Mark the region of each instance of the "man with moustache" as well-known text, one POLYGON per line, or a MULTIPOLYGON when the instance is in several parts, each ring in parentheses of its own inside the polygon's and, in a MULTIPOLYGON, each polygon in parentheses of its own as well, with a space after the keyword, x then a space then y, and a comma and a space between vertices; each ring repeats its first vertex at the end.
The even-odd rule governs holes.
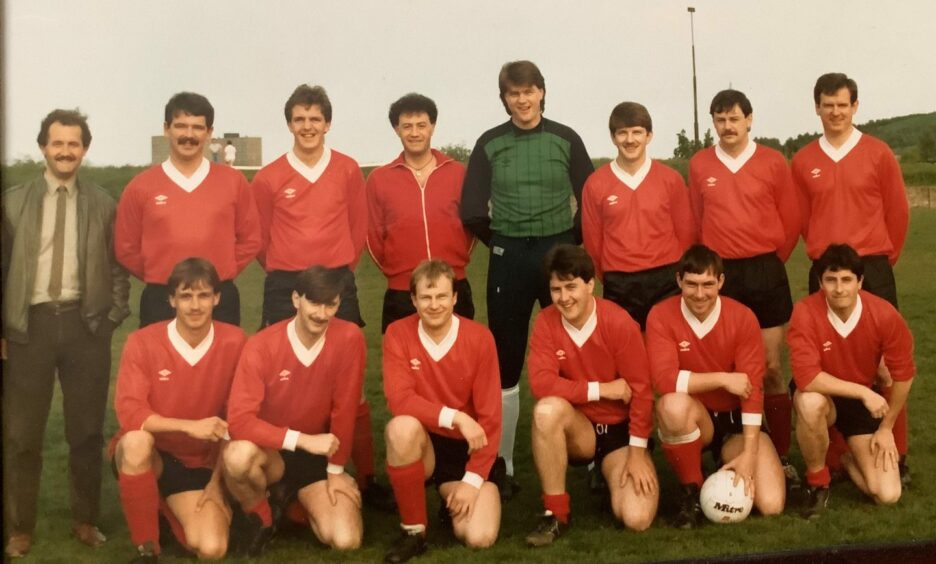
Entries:
POLYGON ((215 319, 236 325, 240 324, 240 299, 234 279, 260 251, 260 225, 247 181, 241 173, 230 167, 209 162, 204 156, 205 147, 211 138, 215 110, 203 95, 182 91, 171 98, 165 108, 164 132, 169 141, 169 158, 138 175, 127 185, 119 201, 115 229, 115 252, 118 260, 135 276, 146 283, 140 301, 140 322, 142 327, 157 321, 172 319, 176 315, 169 303, 169 293, 166 282, 174 265, 187 257, 200 256, 211 262, 217 269, 222 281, 220 286, 221 300, 214 312, 215 319))
POLYGON ((77 173, 93 139, 85 117, 76 111, 54 110, 43 119, 37 139, 47 165, 40 177, 3 192, 2 274, 3 292, 3 411, 5 552, 10 559, 27 555, 32 545, 36 521, 44 435, 57 372, 63 395, 63 407, 69 453, 69 482, 73 535, 83 543, 96 549, 106 540, 96 526, 99 512, 104 421, 110 374, 112 332, 128 314, 129 281, 126 273, 112 254, 115 203, 101 187, 79 179, 77 173))

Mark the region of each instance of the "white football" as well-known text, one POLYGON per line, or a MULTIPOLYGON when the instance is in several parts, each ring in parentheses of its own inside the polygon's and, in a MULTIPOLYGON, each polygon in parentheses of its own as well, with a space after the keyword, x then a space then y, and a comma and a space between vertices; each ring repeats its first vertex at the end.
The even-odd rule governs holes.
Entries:
POLYGON ((745 493, 744 480, 739 480, 737 486, 732 485, 736 473, 732 470, 719 470, 706 479, 701 489, 700 496, 700 504, 704 514, 711 521, 717 523, 733 523, 742 521, 750 514, 753 504, 753 498, 745 493))

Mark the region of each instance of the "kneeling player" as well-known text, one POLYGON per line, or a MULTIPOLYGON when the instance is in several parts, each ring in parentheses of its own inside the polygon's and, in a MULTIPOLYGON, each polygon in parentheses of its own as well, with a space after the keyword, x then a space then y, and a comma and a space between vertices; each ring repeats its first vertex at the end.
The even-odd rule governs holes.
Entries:
POLYGON ((560 245, 547 254, 545 264, 553 305, 541 310, 535 321, 528 360, 531 391, 538 401, 533 411, 532 440, 534 458, 542 486, 545 515, 537 529, 525 538, 529 546, 549 545, 569 527, 570 498, 564 486, 568 462, 584 464, 593 461, 603 474, 611 494, 611 504, 615 517, 632 530, 645 530, 653 521, 658 506, 658 485, 656 473, 647 446, 652 424, 653 399, 646 353, 639 326, 627 312, 612 302, 593 297, 595 269, 592 260, 582 248, 570 245, 560 245))
POLYGON ((224 479, 247 517, 246 541, 249 555, 258 556, 274 532, 273 510, 267 498, 267 487, 278 483, 272 498, 279 511, 296 495, 305 512, 312 530, 320 541, 335 549, 357 549, 362 539, 361 495, 354 479, 343 471, 351 449, 356 409, 361 396, 366 349, 362 331, 353 323, 336 318, 345 271, 314 266, 298 274, 292 299, 298 315, 267 327, 249 339, 243 353, 231 391, 229 409, 232 439, 224 455, 224 479))
POLYGON ((409 288, 417 313, 393 323, 388 327, 383 344, 383 368, 385 392, 392 415, 385 432, 389 476, 401 515, 403 535, 386 554, 386 562, 403 562, 426 551, 426 528, 428 523, 424 482, 428 477, 434 481, 443 500, 443 521, 451 521, 455 535, 469 547, 488 547, 494 543, 499 531, 501 508, 498 488, 493 482, 494 467, 502 477, 506 470, 502 459, 496 459, 501 430, 501 402, 499 370, 493 337, 487 328, 469 319, 453 315, 457 297, 453 289, 455 275, 451 267, 441 260, 423 261, 413 272, 409 288))
POLYGON ((764 516, 781 513, 785 503, 785 480, 779 457, 769 437, 761 431, 765 353, 757 319, 747 307, 718 293, 724 282, 723 265, 720 257, 704 245, 695 245, 685 253, 679 264, 677 279, 682 294, 658 303, 649 313, 647 329, 647 348, 654 388, 661 395, 656 410, 664 453, 684 488, 684 496, 674 525, 680 528, 693 528, 702 524, 699 491, 703 481, 701 455, 703 447, 708 447, 724 464, 721 468, 735 470, 736 480, 743 479, 746 491, 753 496, 755 506, 764 516))
POLYGON ((853 482, 877 503, 893 504, 901 497, 901 485, 893 427, 906 402, 915 372, 912 337, 905 321, 889 302, 861 289, 865 267, 858 254, 846 244, 829 246, 815 263, 821 291, 808 296, 795 306, 788 336, 792 369, 797 390, 793 396, 797 417, 796 436, 806 464, 808 495, 802 516, 809 518, 819 515, 828 504, 830 476, 825 460, 829 444, 829 428, 833 426, 846 438, 851 454, 842 458, 853 482), (894 381, 889 402, 871 388, 882 357, 894 381))
POLYGON ((221 282, 214 267, 205 259, 191 258, 176 264, 168 280, 169 300, 176 313, 174 320, 152 324, 131 334, 123 350, 116 391, 115 408, 121 429, 115 439, 114 465, 118 473, 118 487, 131 538, 139 553, 135 562, 155 562, 160 551, 158 515, 162 498, 166 501, 162 508, 182 544, 202 558, 222 558, 227 550, 231 511, 223 495, 220 476, 219 443, 227 434, 227 424, 222 417, 238 359, 245 342, 244 331, 234 326, 212 320, 213 308, 219 303, 221 282))

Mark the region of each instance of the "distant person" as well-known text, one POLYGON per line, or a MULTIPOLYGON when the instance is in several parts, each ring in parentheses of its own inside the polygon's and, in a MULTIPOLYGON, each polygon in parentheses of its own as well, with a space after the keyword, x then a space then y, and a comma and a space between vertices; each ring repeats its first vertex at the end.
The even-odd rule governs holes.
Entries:
POLYGON ((212 162, 218 163, 220 159, 219 156, 222 149, 222 145, 217 141, 212 141, 212 143, 208 146, 212 156, 212 162))
POLYGON ((120 429, 111 441, 121 503, 128 526, 131 541, 138 553, 138 562, 155 562, 160 551, 159 516, 161 501, 168 509, 167 515, 181 544, 200 558, 215 559, 223 557, 227 551, 231 512, 221 478, 220 454, 227 440, 226 406, 237 363, 246 339, 241 329, 212 319, 212 311, 219 301, 219 276, 209 261, 190 257, 176 265, 169 277, 170 303, 177 313, 175 319, 150 325, 130 334, 122 354, 114 404, 120 429))
POLYGON ((225 163, 229 166, 233 167, 235 162, 237 150, 233 143, 229 140, 224 148, 224 157, 225 163))
POLYGON ((441 498, 440 517, 460 541, 471 548, 486 548, 495 543, 500 526, 502 508, 496 483, 504 477, 504 461, 497 458, 501 420, 500 381, 493 337, 486 327, 453 313, 459 297, 454 288, 455 272, 441 259, 421 262, 413 271, 410 284, 412 301, 418 313, 394 322, 388 329, 383 344, 384 387, 392 417, 385 429, 388 471, 399 509, 403 534, 386 553, 385 562, 399 563, 425 552, 428 521, 426 506, 425 481, 433 481, 441 498))
MULTIPOLYGON (((324 87, 302 84, 295 89, 285 103, 284 114, 287 125, 294 138, 293 148, 260 170, 253 179, 251 187, 260 215, 262 246, 258 259, 266 272, 261 326, 265 327, 296 315, 292 295, 299 273, 314 265, 337 269, 343 276, 341 300, 335 317, 363 326, 354 272, 364 248, 368 229, 367 204, 364 179, 358 163, 354 159, 327 146, 326 139, 332 121, 332 105, 324 87)), ((357 479, 367 504, 393 511, 392 493, 376 481, 370 408, 363 396, 358 409, 354 448, 352 454, 357 479)))
POLYGON ((545 512, 536 529, 526 537, 526 544, 535 547, 549 545, 569 528, 571 509, 570 496, 566 487, 566 472, 569 464, 578 465, 593 461, 605 478, 615 518, 629 529, 640 531, 647 529, 655 517, 659 496, 658 478, 648 448, 653 422, 653 394, 647 356, 639 326, 626 311, 610 301, 593 297, 595 270, 591 259, 581 247, 562 245, 554 248, 546 257, 545 269, 548 273, 552 305, 540 311, 535 320, 528 364, 531 391, 537 401, 533 411, 532 436, 533 454, 543 493, 542 498, 545 512))
POLYGON ((215 266, 221 278, 220 302, 213 312, 214 319, 236 325, 240 323, 240 298, 234 280, 256 255, 261 245, 260 223, 247 181, 241 173, 230 168, 211 164, 203 155, 205 143, 211 139, 214 109, 205 96, 184 91, 173 96, 165 107, 164 132, 169 141, 169 159, 139 174, 128 184, 119 201, 115 229, 115 253, 119 261, 135 276, 146 283, 140 299, 140 327, 176 317, 169 303, 169 292, 166 283, 174 265, 191 256, 203 257, 215 266))
POLYGON ((814 265, 819 277, 820 290, 796 304, 787 337, 791 353, 791 364, 797 390, 794 395, 797 418, 796 435, 806 466, 807 498, 801 514, 807 518, 818 517, 827 507, 829 496, 830 473, 826 463, 830 427, 835 427, 847 440, 849 451, 843 458, 848 475, 859 489, 879 504, 894 504, 900 499, 902 488, 898 466, 899 454, 895 440, 895 423, 906 402, 916 370, 913 359, 913 339, 905 321, 890 302, 863 290, 865 262, 849 245, 832 244, 820 255, 814 265), (886 399, 873 390, 882 359, 887 366, 893 380, 892 391, 886 399))
POLYGON ((722 257, 725 270, 725 282, 720 294, 737 300, 752 310, 758 319, 766 355, 766 371, 764 377, 764 410, 771 439, 781 458, 786 476, 792 485, 800 479, 787 458, 791 442, 792 406, 789 389, 781 370, 781 353, 786 327, 793 309, 792 297, 785 265, 799 238, 802 221, 795 186, 785 158, 780 152, 755 142, 749 137, 754 115, 752 105, 743 92, 728 89, 715 94, 710 106, 710 114, 719 140, 716 145, 696 153, 689 163, 689 189, 694 214, 699 225, 699 241, 722 257))
POLYGON ((487 308, 490 328, 495 338, 500 366, 503 410, 503 428, 499 454, 506 459, 509 480, 500 494, 507 500, 520 488, 514 478, 513 455, 520 404, 519 380, 523 366, 532 308, 536 301, 544 308, 551 303, 546 276, 543 271, 543 257, 556 244, 581 242, 580 213, 582 187, 594 169, 581 138, 570 128, 543 117, 546 90, 544 78, 537 66, 529 61, 512 61, 503 65, 498 76, 500 99, 511 119, 485 132, 478 140, 471 154, 462 193, 461 217, 465 226, 490 248, 487 287, 487 308))
POLYGON ((474 318, 474 307, 470 285, 465 272, 475 239, 472 233, 463 227, 459 213, 461 194, 465 168, 461 163, 432 148, 431 143, 438 113, 435 103, 427 97, 412 92, 400 98, 390 106, 389 116, 392 127, 403 145, 403 151, 396 160, 371 172, 366 183, 369 218, 367 245, 372 257, 387 279, 388 287, 384 295, 382 322, 382 333, 392 322, 416 312, 408 285, 413 269, 423 260, 437 258, 446 261, 455 270, 454 290, 458 297, 454 307, 457 314, 470 319, 474 318))
POLYGON ((112 255, 115 203, 103 188, 76 176, 93 139, 85 117, 76 111, 54 110, 43 119, 37 139, 47 166, 38 177, 2 192, 3 229, 2 235, 3 332, 2 346, 3 374, 4 525, 7 538, 5 553, 10 558, 26 556, 32 545, 36 523, 44 437, 56 376, 60 382, 69 455, 68 485, 73 534, 77 540, 96 549, 107 540, 98 528, 104 420, 110 376, 112 332, 128 314, 129 277, 112 255))

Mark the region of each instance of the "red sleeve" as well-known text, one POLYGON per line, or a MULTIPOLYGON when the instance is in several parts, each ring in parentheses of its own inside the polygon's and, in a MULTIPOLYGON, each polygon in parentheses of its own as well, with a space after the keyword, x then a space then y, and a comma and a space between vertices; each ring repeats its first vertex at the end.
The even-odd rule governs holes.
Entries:
POLYGON ((786 339, 789 349, 791 370, 797 389, 805 390, 812 381, 822 370, 820 351, 816 345, 815 327, 806 302, 800 302, 794 307, 786 339))
POLYGON ((251 185, 251 191, 258 214, 258 221, 261 244, 257 257, 259 263, 265 268, 266 259, 266 255, 270 242, 270 229, 272 221, 274 203, 273 198, 273 193, 267 179, 267 175, 262 171, 255 176, 251 185))
POLYGON ((127 185, 118 202, 114 228, 114 250, 116 258, 128 271, 140 280, 144 280, 144 266, 142 254, 142 219, 141 206, 136 195, 138 191, 136 178, 127 185))
POLYGON ((697 167, 692 166, 695 158, 690 161, 689 172, 688 190, 691 210, 694 217, 696 233, 695 240, 701 240, 701 235, 703 208, 703 201, 697 171, 697 167))
POLYGON ((261 447, 273 449, 281 449, 288 428, 273 425, 259 418, 260 407, 264 401, 266 386, 262 376, 264 366, 269 364, 256 337, 248 340, 238 363, 228 402, 228 421, 231 438, 238 440, 247 440, 261 447))
POLYGON ((646 346, 653 388, 658 394, 675 393, 679 368, 678 349, 676 343, 668 331, 664 312, 658 305, 657 307, 652 308, 648 316, 646 330, 646 346))
POLYGON ((582 202, 582 226, 584 247, 594 263, 598 277, 603 280, 604 265, 602 263, 602 251, 604 230, 602 218, 601 203, 600 184, 596 179, 599 171, 591 174, 583 187, 582 202))
POLYGON ((697 232, 701 224, 699 219, 695 214, 690 199, 689 190, 679 174, 674 172, 672 176, 672 182, 668 183, 670 194, 670 208, 674 231, 682 253, 696 242, 697 232))
POLYGON ((879 167, 885 221, 888 234, 893 247, 889 260, 891 265, 896 264, 904 246, 907 234, 909 219, 909 213, 907 196, 901 170, 893 154, 886 147, 881 150, 885 153, 881 161, 879 167))
POLYGON ((355 269, 365 245, 368 233, 368 206, 365 187, 365 183, 362 171, 354 163, 353 170, 349 171, 347 186, 349 225, 355 260, 350 266, 353 271, 355 269))
POLYGON ((748 398, 741 398, 741 412, 761 415, 763 411, 763 379, 766 368, 765 364, 766 360, 764 345, 759 325, 753 312, 742 305, 741 318, 736 336, 735 371, 747 374, 752 388, 748 398))
POLYGON ((376 265, 383 271, 384 253, 384 244, 386 229, 384 222, 383 206, 378 193, 378 180, 379 174, 375 169, 368 177, 366 183, 366 191, 368 214, 367 247, 376 265))
POLYGON ((476 410, 477 420, 484 430, 487 438, 487 445, 472 453, 466 466, 466 471, 475 473, 486 479, 498 453, 502 424, 502 409, 500 377, 497 353, 493 338, 489 331, 483 330, 481 337, 477 340, 479 344, 476 356, 479 361, 476 376, 473 383, 472 394, 472 401, 476 410))
POLYGON ((642 336, 636 322, 627 323, 627 319, 622 316, 617 333, 620 340, 615 352, 615 363, 618 376, 625 378, 632 392, 629 408, 630 434, 639 438, 649 438, 653 424, 653 392, 651 382, 649 363, 642 336))
POLYGON ((413 416, 425 426, 431 428, 439 428, 439 416, 444 405, 439 402, 432 402, 417 394, 416 390, 415 371, 410 368, 410 359, 406 357, 399 328, 391 324, 383 340, 383 368, 384 390, 390 412, 393 416, 408 415, 413 416))
POLYGON ((335 395, 332 399, 330 430, 339 440, 340 447, 330 458, 329 463, 344 466, 349 458, 354 440, 354 429, 357 410, 362 398, 362 389, 366 358, 366 350, 363 334, 356 326, 352 326, 347 342, 342 342, 341 357, 344 361, 343 366, 335 372, 335 395))
POLYGON ((130 333, 121 356, 115 395, 115 410, 120 427, 124 431, 140 430, 146 419, 155 413, 149 403, 149 394, 151 386, 151 381, 145 366, 145 353, 146 347, 139 340, 137 333, 130 333))
POLYGON ((261 234, 260 223, 256 206, 246 179, 242 174, 238 173, 238 195, 235 224, 235 261, 238 275, 256 257, 261 248, 261 234))
POLYGON ((896 310, 891 310, 891 314, 887 320, 887 324, 884 330, 883 349, 883 355, 885 363, 894 381, 908 381, 915 377, 916 370, 913 355, 914 344, 912 335, 904 319, 896 310))
POLYGON ((788 259, 796 246, 802 227, 801 206, 790 168, 782 158, 777 158, 772 177, 773 181, 774 196, 784 233, 784 243, 777 253, 779 258, 785 263, 788 259))
POLYGON ((559 345, 553 341, 549 327, 549 320, 546 313, 541 312, 536 318, 534 325, 527 362, 531 392, 536 399, 553 396, 565 399, 574 405, 586 404, 588 400, 587 393, 588 382, 565 378, 560 375, 560 363, 556 356, 556 351, 559 345))

